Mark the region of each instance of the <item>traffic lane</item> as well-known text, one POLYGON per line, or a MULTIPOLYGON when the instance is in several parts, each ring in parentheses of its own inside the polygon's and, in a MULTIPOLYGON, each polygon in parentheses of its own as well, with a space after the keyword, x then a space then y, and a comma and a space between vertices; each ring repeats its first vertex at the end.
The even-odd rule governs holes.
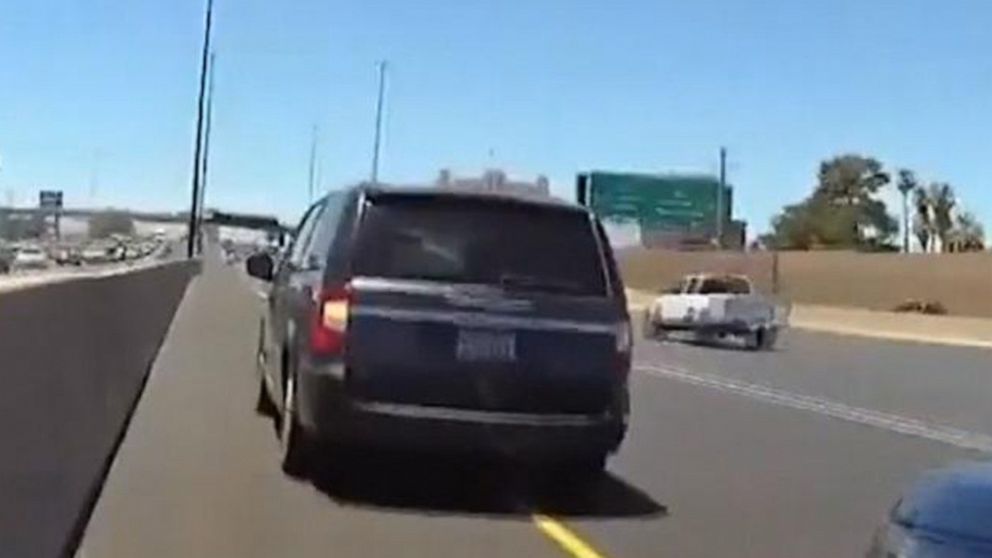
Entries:
POLYGON ((641 339, 634 347, 637 358, 656 364, 690 369, 783 390, 838 401, 849 405, 898 414, 929 422, 975 432, 992 434, 992 408, 988 404, 988 389, 992 367, 992 350, 882 340, 793 330, 783 332, 775 351, 745 351, 732 343, 699 344, 641 339))
POLYGON ((174 250, 164 253, 123 263, 117 261, 100 264, 85 263, 79 266, 59 266, 52 264, 49 268, 28 270, 18 269, 5 274, 0 274, 0 294, 7 292, 59 282, 111 275, 130 272, 167 262, 179 261, 186 258, 174 250))
POLYGON ((573 518, 569 523, 607 557, 657 556, 704 557, 724 556, 766 558, 773 556, 831 557, 864 555, 873 530, 904 486, 921 472, 957 460, 978 457, 977 453, 803 411, 795 410, 635 371, 632 376, 633 412, 629 437, 609 467, 618 477, 649 494, 668 509, 664 518, 573 518))
POLYGON ((291 480, 281 473, 277 461, 277 442, 271 421, 254 413, 257 384, 253 363, 260 299, 236 276, 237 272, 208 257, 203 274, 195 280, 181 306, 152 371, 148 385, 114 463, 78 554, 85 557, 124 556, 391 556, 560 556, 562 551, 536 529, 532 514, 537 510, 563 517, 660 517, 664 511, 651 497, 613 476, 595 500, 535 489, 513 471, 485 467, 468 460, 380 455, 317 475, 313 482, 291 480))

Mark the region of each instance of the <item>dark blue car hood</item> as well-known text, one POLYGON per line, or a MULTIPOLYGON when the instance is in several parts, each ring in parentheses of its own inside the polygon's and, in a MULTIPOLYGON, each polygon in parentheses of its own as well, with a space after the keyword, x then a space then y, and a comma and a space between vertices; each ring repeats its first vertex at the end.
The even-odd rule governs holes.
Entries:
MULTIPOLYGON (((989 555, 992 545, 992 461, 958 465, 928 473, 923 477, 905 494, 893 513, 892 520, 908 529, 923 546, 937 550, 948 546, 979 549, 983 554, 960 554, 964 556, 989 555)), ((932 554, 922 553, 926 557, 932 554)))

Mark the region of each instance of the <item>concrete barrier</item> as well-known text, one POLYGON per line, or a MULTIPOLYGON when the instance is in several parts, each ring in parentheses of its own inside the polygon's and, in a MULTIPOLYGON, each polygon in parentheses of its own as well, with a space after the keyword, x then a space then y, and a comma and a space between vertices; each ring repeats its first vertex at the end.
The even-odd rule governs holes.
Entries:
POLYGON ((72 552, 90 512, 158 350, 191 277, 199 270, 199 262, 178 262, 118 275, 78 279, 6 293, 0 298, 0 556, 29 557, 62 556, 72 552))

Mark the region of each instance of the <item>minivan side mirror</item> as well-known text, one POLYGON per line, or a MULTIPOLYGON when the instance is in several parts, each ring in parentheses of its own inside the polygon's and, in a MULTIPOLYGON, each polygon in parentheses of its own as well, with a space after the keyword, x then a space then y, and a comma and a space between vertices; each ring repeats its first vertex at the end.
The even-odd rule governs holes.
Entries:
POLYGON ((257 253, 250 256, 246 261, 246 270, 249 276, 265 281, 272 281, 273 277, 274 262, 271 256, 266 253, 257 253))

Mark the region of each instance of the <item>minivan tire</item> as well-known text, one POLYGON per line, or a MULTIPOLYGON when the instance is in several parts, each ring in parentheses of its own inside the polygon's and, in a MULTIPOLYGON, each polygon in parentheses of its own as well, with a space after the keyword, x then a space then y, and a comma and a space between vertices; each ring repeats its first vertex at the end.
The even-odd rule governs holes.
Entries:
POLYGON ((255 408, 257 413, 263 416, 270 417, 275 417, 277 413, 275 407, 268 392, 264 379, 260 377, 258 384, 258 394, 255 408))
POLYGON ((281 466, 283 471, 291 477, 298 478, 307 474, 312 457, 312 443, 307 433, 299 424, 296 414, 296 385, 295 374, 290 374, 286 381, 284 392, 285 396, 280 419, 280 434, 281 466))

